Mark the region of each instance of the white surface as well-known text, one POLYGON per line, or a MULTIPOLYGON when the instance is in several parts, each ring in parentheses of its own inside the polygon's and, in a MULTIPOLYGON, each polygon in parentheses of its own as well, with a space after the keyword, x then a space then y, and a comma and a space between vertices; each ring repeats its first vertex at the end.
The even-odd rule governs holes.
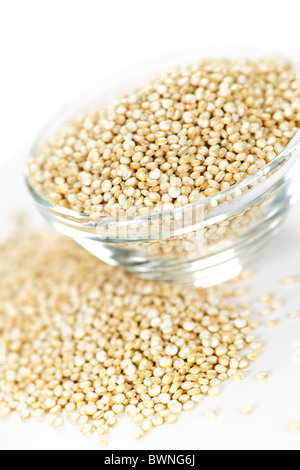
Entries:
MULTIPOLYGON (((208 2, 167 0, 138 1, 60 0, 44 1, 36 0, 11 0, 0 4, 1 83, 0 92, 0 125, 1 141, 0 172, 0 202, 1 214, 0 237, 6 233, 12 212, 26 210, 28 217, 40 222, 22 182, 21 168, 29 146, 42 125, 70 95, 98 80, 105 81, 105 76, 110 76, 128 65, 151 60, 157 55, 172 53, 190 46, 202 48, 214 44, 263 47, 298 59, 300 5, 293 1, 278 2, 253 0, 247 4, 234 0, 208 2)), ((222 394, 216 399, 208 398, 193 411, 182 415, 176 425, 162 427, 152 432, 142 441, 135 441, 132 437, 134 426, 127 418, 121 419, 119 425, 111 431, 109 449, 278 449, 300 449, 300 434, 291 434, 284 429, 290 421, 300 418, 300 320, 288 320, 287 313, 293 309, 300 309, 300 282, 294 287, 283 287, 280 280, 287 275, 300 275, 299 257, 300 249, 299 203, 291 213, 280 236, 273 242, 256 268, 256 277, 250 282, 251 300, 268 291, 273 292, 276 297, 285 301, 285 307, 274 316, 279 320, 279 326, 273 330, 262 328, 257 333, 265 344, 264 351, 249 371, 244 382, 224 384, 222 394), (214 408, 220 413, 216 421, 207 421, 203 416, 205 409, 214 408), (270 374, 270 380, 261 384, 255 380, 255 373, 266 369, 270 374), (248 417, 242 416, 240 409, 249 404, 254 405, 255 413, 248 417)), ((83 438, 76 427, 69 425, 59 432, 43 421, 24 423, 15 416, 0 422, 0 449, 98 449, 98 437, 83 438)), ((254 306, 258 313, 260 306, 257 302, 254 306)))

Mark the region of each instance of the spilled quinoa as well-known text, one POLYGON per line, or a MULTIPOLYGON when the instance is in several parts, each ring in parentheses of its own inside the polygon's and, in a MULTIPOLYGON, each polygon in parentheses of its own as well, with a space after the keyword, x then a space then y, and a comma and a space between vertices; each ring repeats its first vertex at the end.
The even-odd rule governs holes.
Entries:
MULTIPOLYGON (((17 410, 22 420, 47 415, 55 427, 63 426, 67 413, 73 423, 77 423, 83 434, 97 433, 103 437, 123 413, 130 415, 138 427, 136 437, 141 437, 153 427, 175 422, 179 413, 190 410, 207 395, 215 396, 220 393, 223 382, 229 379, 241 380, 251 361, 257 357, 258 343, 252 331, 257 323, 252 321, 250 309, 229 299, 234 293, 235 287, 224 286, 203 290, 169 284, 144 281, 104 264, 67 239, 54 236, 24 235, 19 238, 14 237, 0 246, 0 341, 5 350, 5 360, 0 368, 0 417, 4 417, 17 410), (248 346, 253 350, 249 355, 245 350, 248 346)), ((237 298, 241 295, 237 287, 237 298)))

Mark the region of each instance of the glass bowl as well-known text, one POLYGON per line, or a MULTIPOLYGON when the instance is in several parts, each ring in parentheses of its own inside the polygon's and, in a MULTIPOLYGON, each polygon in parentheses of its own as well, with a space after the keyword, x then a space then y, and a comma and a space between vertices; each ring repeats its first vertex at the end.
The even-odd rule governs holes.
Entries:
MULTIPOLYGON (((153 211, 148 214, 120 214, 115 217, 103 215, 96 220, 87 215, 77 213, 59 206, 52 205, 30 185, 26 171, 27 184, 39 210, 46 220, 62 233, 70 237, 95 256, 109 264, 120 267, 144 279, 173 282, 192 285, 196 287, 209 287, 226 281, 237 276, 257 258, 278 232, 289 207, 298 195, 297 169, 300 161, 300 130, 292 141, 274 160, 259 171, 233 186, 227 190, 192 204, 169 211, 157 212, 153 211)), ((53 120, 40 136, 32 149, 30 159, 34 154, 37 148, 65 122, 106 101, 126 90, 128 86, 121 89, 115 84, 101 94, 94 92, 74 105, 66 106, 53 120)))

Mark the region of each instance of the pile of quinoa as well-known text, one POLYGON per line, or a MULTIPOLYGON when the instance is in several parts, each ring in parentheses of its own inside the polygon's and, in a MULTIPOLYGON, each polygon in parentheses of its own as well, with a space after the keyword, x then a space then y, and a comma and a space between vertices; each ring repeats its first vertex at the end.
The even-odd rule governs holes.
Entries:
POLYGON ((5 417, 16 410, 22 419, 47 415, 54 427, 61 427, 68 413, 72 422, 78 424, 83 434, 97 433, 103 437, 117 423, 119 415, 125 413, 131 416, 138 427, 136 437, 141 437, 153 427, 175 422, 180 412, 190 410, 207 395, 216 396, 220 393, 223 382, 229 379, 242 380, 246 369, 257 356, 257 352, 262 346, 256 339, 252 332, 256 325, 247 306, 239 305, 227 297, 240 294, 236 287, 222 286, 205 290, 200 290, 189 287, 139 280, 119 269, 105 265, 68 239, 37 234, 23 235, 0 244, 0 342, 1 346, 0 417, 5 417))
POLYGON ((206 59, 194 65, 179 68, 159 77, 142 87, 112 103, 103 105, 69 122, 37 150, 29 164, 29 181, 34 188, 52 203, 96 218, 102 215, 116 214, 125 209, 129 216, 151 210, 168 210, 204 199, 227 189, 256 172, 274 159, 294 137, 299 128, 300 120, 300 101, 296 99, 299 86, 299 71, 294 65, 271 59, 206 59))

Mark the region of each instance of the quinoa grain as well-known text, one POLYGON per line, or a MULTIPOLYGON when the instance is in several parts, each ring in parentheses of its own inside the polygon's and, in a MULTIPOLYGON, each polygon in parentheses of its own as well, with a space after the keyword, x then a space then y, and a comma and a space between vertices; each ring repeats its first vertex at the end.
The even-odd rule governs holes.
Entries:
POLYGON ((217 418, 217 412, 214 410, 207 410, 205 413, 205 417, 208 419, 213 419, 217 418))
POLYGON ((288 318, 291 319, 295 319, 299 318, 299 312, 297 311, 292 311, 288 314, 288 318))
POLYGON ((242 413, 245 415, 249 415, 253 413, 253 409, 252 406, 248 406, 250 405, 246 406, 242 409, 242 413))
POLYGON ((256 375, 256 379, 259 381, 264 381, 268 379, 268 376, 267 372, 260 372, 256 375))
POLYGON ((293 285, 297 283, 298 279, 296 277, 290 276, 291 277, 287 277, 283 280, 283 284, 287 286, 293 285))
POLYGON ((300 432, 300 421, 294 421, 288 424, 288 430, 293 433, 295 433, 300 432))

